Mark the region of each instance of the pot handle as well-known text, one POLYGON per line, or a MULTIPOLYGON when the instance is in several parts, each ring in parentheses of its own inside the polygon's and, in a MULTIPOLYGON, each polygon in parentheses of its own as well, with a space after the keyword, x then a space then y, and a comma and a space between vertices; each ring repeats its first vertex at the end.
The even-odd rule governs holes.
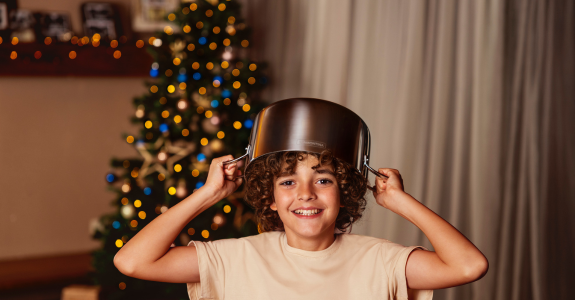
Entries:
MULTIPOLYGON (((234 163, 242 159, 247 156, 248 156, 250 148, 250 145, 249 145, 244 149, 246 149, 246 153, 243 155, 239 157, 232 160, 226 161, 225 161, 221 164, 225 165, 229 164, 234 163)), ((237 177, 235 178, 244 178, 245 172, 244 173, 244 174, 237 177)), ((227 180, 231 181, 232 180, 226 179, 227 180)))
POLYGON ((375 174, 375 175, 379 177, 388 179, 388 176, 384 175, 385 174, 380 173, 368 165, 368 160, 369 160, 365 154, 364 157, 364 167, 365 165, 368 169, 370 171, 375 174))
MULTIPOLYGON (((388 179, 389 177, 385 175, 380 173, 368 165, 368 160, 369 160, 365 154, 364 157, 364 161, 363 165, 370 171, 378 177, 388 179)), ((372 187, 368 185, 367 187, 372 191, 375 191, 375 187, 376 186, 372 187)))

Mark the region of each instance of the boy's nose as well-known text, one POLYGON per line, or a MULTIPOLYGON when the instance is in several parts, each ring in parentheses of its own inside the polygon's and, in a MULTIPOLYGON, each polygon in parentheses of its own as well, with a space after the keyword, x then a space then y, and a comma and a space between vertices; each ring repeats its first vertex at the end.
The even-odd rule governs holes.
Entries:
POLYGON ((303 184, 302 186, 301 184, 298 190, 298 200, 305 201, 307 201, 315 199, 315 194, 313 188, 308 185, 303 184))

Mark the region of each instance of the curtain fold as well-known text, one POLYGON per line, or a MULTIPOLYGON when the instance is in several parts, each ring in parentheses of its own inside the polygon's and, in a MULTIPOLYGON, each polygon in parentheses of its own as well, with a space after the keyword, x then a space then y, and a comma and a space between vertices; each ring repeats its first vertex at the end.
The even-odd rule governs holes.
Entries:
MULTIPOLYGON (((435 299, 566 299, 574 294, 571 287, 575 272, 575 220, 575 110, 575 84, 574 3, 566 0, 547 1, 499 0, 473 1, 439 0, 417 1, 383 0, 379 1, 361 0, 310 1, 296 0, 243 0, 248 21, 255 29, 254 49, 249 54, 270 63, 271 84, 266 98, 272 101, 293 97, 311 97, 327 99, 346 106, 360 115, 370 127, 372 139, 371 167, 389 167, 399 169, 404 179, 406 191, 452 224, 472 241, 489 258, 490 270, 484 279, 471 284, 435 292, 435 299)), ((433 249, 422 232, 409 222, 377 205, 371 196, 363 220, 353 226, 353 232, 384 238, 406 245, 422 245, 433 249)))

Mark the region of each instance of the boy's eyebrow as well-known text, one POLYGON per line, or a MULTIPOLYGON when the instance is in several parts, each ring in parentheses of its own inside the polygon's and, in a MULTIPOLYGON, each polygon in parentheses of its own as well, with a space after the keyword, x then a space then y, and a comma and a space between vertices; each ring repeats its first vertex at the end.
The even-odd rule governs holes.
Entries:
POLYGON ((292 174, 291 174, 288 172, 284 172, 280 173, 277 177, 278 179, 282 177, 285 177, 295 174, 295 172, 292 174))
POLYGON ((316 168, 315 173, 323 174, 327 173, 335 177, 335 173, 328 169, 317 169, 316 168))

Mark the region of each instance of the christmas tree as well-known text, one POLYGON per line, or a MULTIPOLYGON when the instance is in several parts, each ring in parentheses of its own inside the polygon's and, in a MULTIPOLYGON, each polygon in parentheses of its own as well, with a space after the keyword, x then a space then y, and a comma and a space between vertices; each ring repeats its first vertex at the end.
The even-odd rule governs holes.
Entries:
MULTIPOLYGON (((175 26, 169 26, 149 39, 148 51, 154 58, 147 83, 148 93, 134 99, 135 115, 131 121, 142 126, 138 134, 124 134, 123 138, 140 153, 142 157, 111 160, 112 171, 105 176, 110 189, 116 196, 112 203, 117 210, 100 218, 100 228, 93 237, 102 241, 102 248, 93 253, 94 283, 102 287, 102 299, 187 299, 186 285, 180 284, 152 282, 128 277, 120 273, 113 264, 113 259, 118 250, 154 218, 182 200, 204 184, 211 159, 228 154, 236 156, 244 155, 254 118, 264 105, 258 103, 258 92, 268 81, 262 72, 266 65, 246 59, 250 32, 240 15, 240 7, 237 1, 212 1, 183 2, 179 10, 166 16, 175 26)), ((191 239, 204 241, 253 235, 258 233, 251 209, 243 202, 241 188, 237 192, 205 211, 189 223, 174 242, 176 246, 186 246, 191 239)))

